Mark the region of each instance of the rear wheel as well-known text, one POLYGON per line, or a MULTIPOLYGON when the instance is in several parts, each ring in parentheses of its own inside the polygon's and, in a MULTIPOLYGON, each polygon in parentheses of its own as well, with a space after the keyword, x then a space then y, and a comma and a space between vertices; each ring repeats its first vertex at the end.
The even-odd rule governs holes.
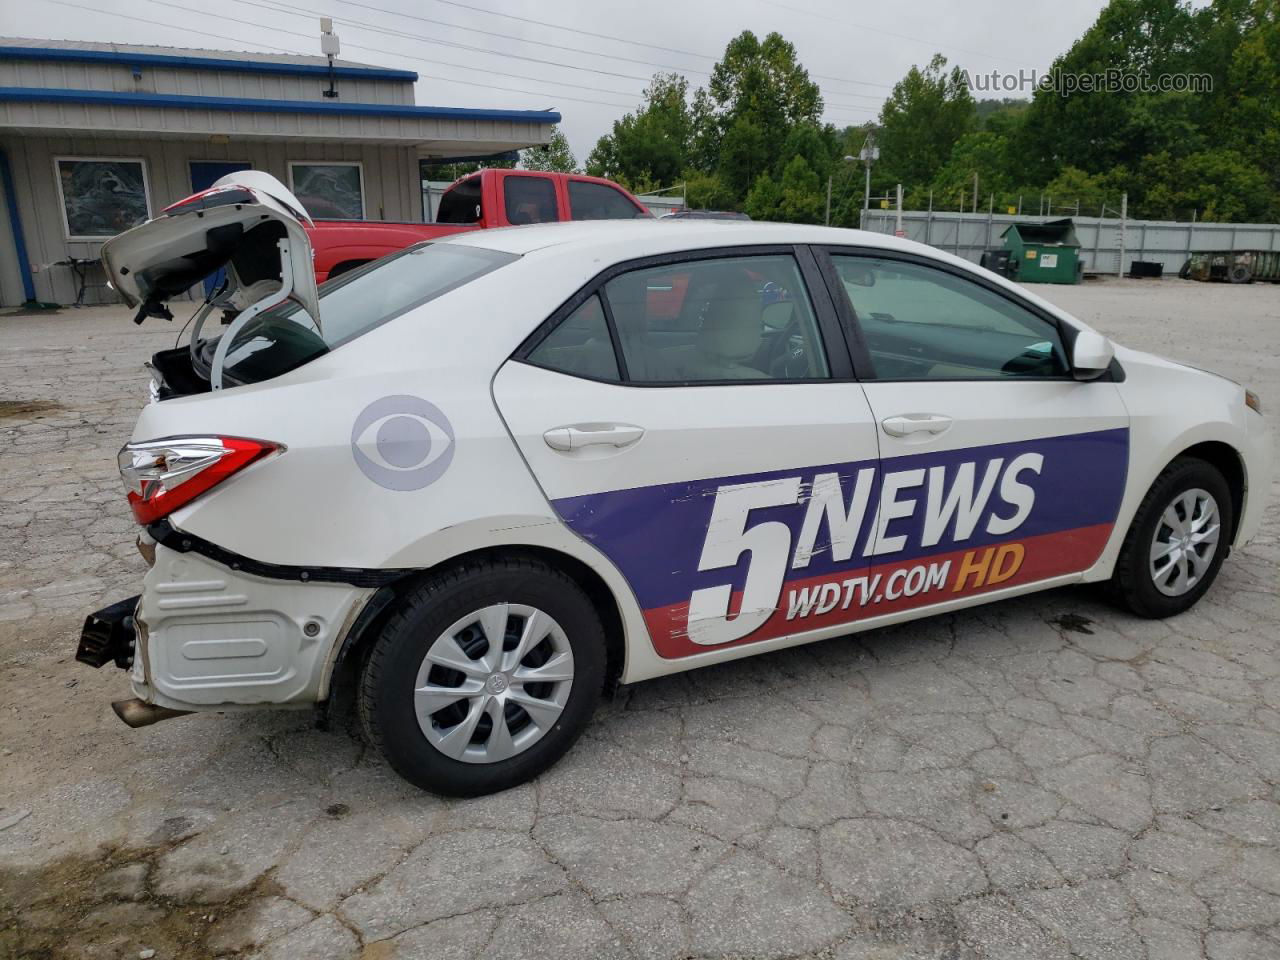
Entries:
POLYGON ((1222 474, 1210 464, 1194 457, 1178 458, 1158 476, 1135 515, 1110 584, 1112 594, 1129 609, 1144 617, 1161 618, 1178 614, 1193 606, 1214 582, 1226 554, 1233 525, 1232 502, 1229 488, 1222 474))
POLYGON ((433 577, 412 591, 387 623, 368 657, 360 687, 360 713, 366 735, 403 777, 422 788, 449 795, 468 796, 503 790, 535 777, 561 757, 577 739, 599 701, 605 673, 605 646, 602 624, 589 598, 571 578, 539 561, 514 559, 483 562, 433 577))

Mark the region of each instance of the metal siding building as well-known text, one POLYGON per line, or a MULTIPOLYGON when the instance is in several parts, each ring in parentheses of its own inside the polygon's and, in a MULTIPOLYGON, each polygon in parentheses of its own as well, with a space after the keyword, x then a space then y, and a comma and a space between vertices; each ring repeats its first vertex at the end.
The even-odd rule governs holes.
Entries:
POLYGON ((326 58, 0 38, 0 306, 15 306, 31 299, 69 304, 83 291, 87 302, 114 300, 93 263, 104 238, 130 224, 92 227, 93 237, 77 234, 84 197, 71 195, 85 179, 99 178, 86 188, 110 209, 110 190, 131 194, 130 218, 158 215, 164 207, 209 184, 200 180, 236 164, 269 172, 302 195, 299 177, 346 190, 337 200, 339 215, 374 219, 423 220, 419 161, 494 154, 549 142, 558 113, 417 106, 414 102, 415 73, 337 61, 331 74, 326 58), (70 260, 89 261, 84 286, 70 260), (324 96, 332 80, 337 97, 324 96))

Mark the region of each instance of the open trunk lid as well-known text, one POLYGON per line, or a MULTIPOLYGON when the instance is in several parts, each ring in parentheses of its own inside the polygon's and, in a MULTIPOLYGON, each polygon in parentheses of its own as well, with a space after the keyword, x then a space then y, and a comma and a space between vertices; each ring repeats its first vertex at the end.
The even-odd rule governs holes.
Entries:
MULTIPOLYGON (((238 171, 218 180, 212 187, 167 207, 162 215, 110 239, 102 247, 102 259, 112 285, 129 305, 137 308, 136 323, 151 315, 173 319, 165 303, 225 268, 227 277, 208 298, 193 333, 193 344, 199 341, 199 328, 214 309, 221 310, 231 324, 220 339, 228 345, 236 332, 255 315, 290 300, 299 304, 320 328, 319 297, 306 225, 312 220, 296 197, 275 178, 260 171, 238 171)), ((209 383, 213 390, 220 389, 225 348, 214 355, 209 383)))
MULTIPOLYGON (((312 221, 297 198, 274 177, 259 171, 240 171, 225 176, 208 189, 168 206, 161 216, 109 239, 102 247, 102 258, 112 284, 130 306, 140 307, 140 316, 164 315, 159 306, 220 270, 227 267, 227 289, 220 298, 228 298, 238 291, 242 301, 274 284, 280 300, 294 298, 316 319, 319 315, 317 287, 311 265, 311 247, 304 223, 312 221), (288 268, 281 259, 280 241, 288 243, 288 268), (284 279, 292 279, 290 290, 280 290, 284 279)), ((253 305, 243 301, 241 310, 253 305)))

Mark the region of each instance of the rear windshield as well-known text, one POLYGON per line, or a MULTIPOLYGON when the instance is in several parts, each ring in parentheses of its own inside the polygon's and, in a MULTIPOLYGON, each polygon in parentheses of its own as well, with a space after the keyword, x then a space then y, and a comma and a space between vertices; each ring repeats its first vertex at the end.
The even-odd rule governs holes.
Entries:
POLYGON ((320 286, 322 330, 302 307, 291 303, 268 311, 250 321, 235 337, 229 348, 224 373, 229 380, 241 384, 260 382, 292 370, 384 323, 519 258, 513 254, 442 242, 428 242, 405 250, 345 274, 320 286))
POLYGON ((477 175, 455 184, 445 192, 441 199, 437 214, 437 223, 464 224, 478 223, 481 219, 482 205, 481 177, 477 175))

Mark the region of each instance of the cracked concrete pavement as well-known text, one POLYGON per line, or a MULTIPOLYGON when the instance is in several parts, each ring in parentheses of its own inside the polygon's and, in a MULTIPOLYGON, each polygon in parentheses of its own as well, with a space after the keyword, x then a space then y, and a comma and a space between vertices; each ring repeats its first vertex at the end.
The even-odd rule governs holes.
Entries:
MULTIPOLYGON (((1280 498, 1274 494, 1261 536, 1229 560, 1217 585, 1194 611, 1162 623, 1118 613, 1086 588, 1061 590, 625 688, 602 708, 579 746, 539 781, 491 798, 448 802, 408 787, 350 734, 314 730, 309 712, 190 716, 132 732, 111 715, 107 701, 125 695, 125 675, 74 664, 74 643, 83 614, 134 592, 143 571, 113 460, 146 396, 141 361, 178 331, 154 320, 137 330, 117 308, 0 319, 0 823, 31 813, 0 832, 0 957, 178 957, 347 958, 682 958, 686 957, 1235 959, 1280 957, 1280 498)), ((1280 406, 1280 293, 1274 286, 1230 287, 1168 280, 1035 288, 1123 342, 1216 370, 1254 386, 1272 417, 1280 406)))

